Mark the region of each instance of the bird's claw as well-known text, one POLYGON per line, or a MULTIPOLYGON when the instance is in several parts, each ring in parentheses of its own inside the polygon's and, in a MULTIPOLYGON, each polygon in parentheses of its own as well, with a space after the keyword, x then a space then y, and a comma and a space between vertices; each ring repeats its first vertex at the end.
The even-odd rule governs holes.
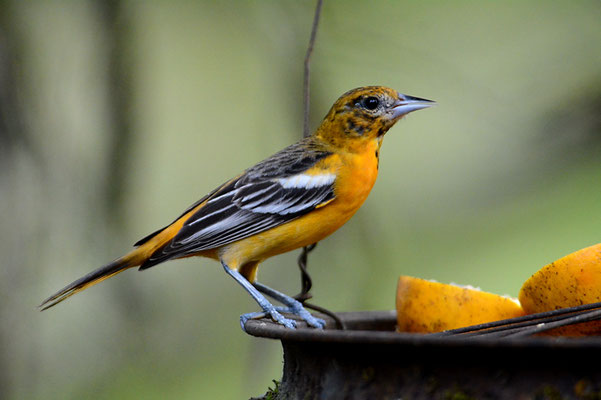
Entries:
POLYGON ((326 326, 326 321, 320 318, 315 317, 304 308, 302 304, 298 303, 290 307, 276 307, 277 310, 284 313, 289 313, 298 316, 310 326, 317 329, 322 329, 326 326))
POLYGON ((317 329, 325 329, 326 321, 320 318, 315 317, 301 306, 299 307, 288 307, 282 306, 263 311, 244 314, 240 316, 240 323, 242 328, 246 333, 245 326, 246 322, 251 319, 259 319, 268 316, 275 322, 289 329, 296 329, 297 325, 295 320, 284 317, 281 313, 289 313, 297 316, 307 323, 307 325, 317 329))
POLYGON ((251 319, 258 319, 270 316, 273 321, 289 329, 296 329, 296 321, 285 317, 274 307, 271 309, 260 312, 256 312, 244 314, 240 316, 240 323, 243 331, 246 332, 245 327, 246 322, 251 319))

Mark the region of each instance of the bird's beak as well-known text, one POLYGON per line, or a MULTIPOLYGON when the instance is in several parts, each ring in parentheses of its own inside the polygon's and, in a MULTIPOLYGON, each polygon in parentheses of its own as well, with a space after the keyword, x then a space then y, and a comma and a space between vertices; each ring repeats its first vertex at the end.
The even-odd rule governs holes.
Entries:
POLYGON ((393 105, 392 112, 393 119, 397 119, 411 112, 422 109, 430 107, 436 105, 436 102, 422 98, 414 97, 398 93, 400 94, 397 100, 393 105))

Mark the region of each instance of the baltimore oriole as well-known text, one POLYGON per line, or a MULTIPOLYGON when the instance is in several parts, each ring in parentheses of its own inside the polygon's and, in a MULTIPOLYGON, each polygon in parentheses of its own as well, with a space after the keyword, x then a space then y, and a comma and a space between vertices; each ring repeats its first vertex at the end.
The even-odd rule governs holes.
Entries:
POLYGON ((290 313, 298 316, 314 328, 322 328, 326 322, 311 315, 299 302, 256 281, 257 267, 261 262, 270 257, 318 242, 335 231, 351 218, 367 197, 375 182, 378 171, 379 152, 384 135, 396 122, 408 113, 435 105, 433 101, 404 95, 385 87, 371 86, 357 88, 342 95, 334 104, 315 133, 284 149, 226 182, 195 203, 169 225, 152 233, 135 243, 135 249, 123 256, 75 281, 51 296, 39 306, 43 309, 50 308, 76 293, 129 268, 135 267, 144 270, 168 260, 192 256, 204 256, 220 261, 225 271, 247 290, 260 306, 263 312, 246 314, 240 317, 242 329, 247 319, 265 314, 288 328, 295 328, 295 320, 284 317, 281 313, 290 313), (283 303, 285 307, 274 307, 262 294, 283 303))

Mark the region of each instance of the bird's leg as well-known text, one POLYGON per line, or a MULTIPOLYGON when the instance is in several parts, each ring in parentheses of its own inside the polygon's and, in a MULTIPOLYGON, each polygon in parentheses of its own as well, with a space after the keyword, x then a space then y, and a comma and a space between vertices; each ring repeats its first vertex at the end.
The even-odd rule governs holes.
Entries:
POLYGON ((286 306, 285 308, 277 307, 277 311, 290 313, 299 317, 305 321, 309 325, 315 328, 322 329, 325 325, 325 321, 322 319, 316 318, 307 311, 300 302, 293 298, 266 286, 258 282, 254 282, 252 285, 260 292, 280 302, 286 306))
POLYGON ((227 273, 239 283, 253 298, 259 305, 264 312, 243 314, 240 318, 240 323, 243 331, 245 331, 245 323, 250 319, 260 317, 264 315, 268 315, 276 322, 290 329, 295 329, 296 323, 294 320, 286 318, 260 293, 260 291, 237 271, 228 267, 223 261, 221 261, 222 265, 227 273))

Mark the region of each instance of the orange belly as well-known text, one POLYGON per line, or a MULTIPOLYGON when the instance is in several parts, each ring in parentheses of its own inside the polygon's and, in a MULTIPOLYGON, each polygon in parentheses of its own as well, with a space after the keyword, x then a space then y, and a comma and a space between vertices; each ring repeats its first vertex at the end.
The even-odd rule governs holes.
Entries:
MULTIPOLYGON (((230 244, 218 250, 219 257, 231 268, 237 269, 247 264, 257 264, 270 257, 318 242, 334 232, 350 219, 363 203, 374 185, 377 176, 378 168, 375 150, 370 148, 363 154, 348 154, 340 158, 339 163, 345 164, 344 168, 338 169, 335 187, 335 199, 323 206, 297 219, 280 226, 230 244)), ((254 270, 251 276, 254 280, 254 270)), ((378 142, 373 144, 378 147, 378 142)))

